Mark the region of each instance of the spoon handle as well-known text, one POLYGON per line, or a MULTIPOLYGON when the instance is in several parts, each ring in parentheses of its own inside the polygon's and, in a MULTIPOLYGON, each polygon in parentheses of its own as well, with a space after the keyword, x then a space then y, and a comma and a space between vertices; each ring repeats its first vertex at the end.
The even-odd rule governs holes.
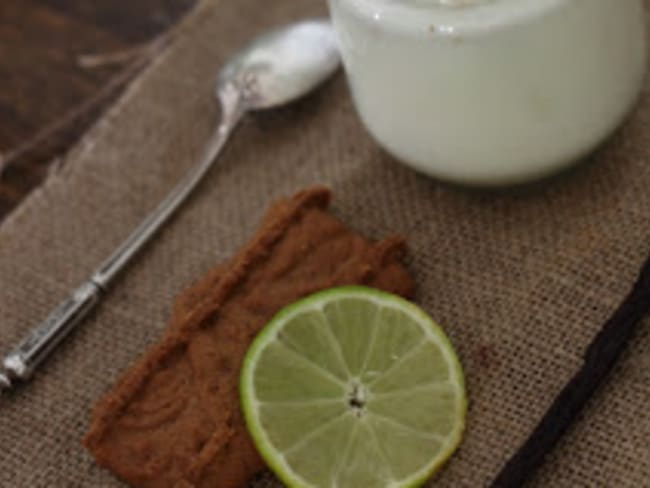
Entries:
POLYGON ((99 303, 102 293, 131 260, 151 239, 180 207, 199 184, 211 168, 226 145, 232 133, 246 112, 239 90, 233 85, 227 85, 219 94, 222 106, 223 120, 207 144, 200 160, 155 209, 102 265, 97 269, 90 279, 79 288, 67 299, 54 309, 44 321, 30 332, 9 355, 5 357, 0 368, 0 390, 12 388, 14 380, 27 381, 38 367, 53 351, 56 347, 95 307, 99 303))
POLYGON ((188 173, 156 208, 123 243, 96 271, 91 280, 104 290, 124 268, 128 263, 163 226, 185 201, 207 174, 226 145, 230 136, 245 113, 240 101, 239 92, 231 85, 232 93, 220 93, 224 115, 222 122, 205 147, 203 155, 195 167, 188 173))

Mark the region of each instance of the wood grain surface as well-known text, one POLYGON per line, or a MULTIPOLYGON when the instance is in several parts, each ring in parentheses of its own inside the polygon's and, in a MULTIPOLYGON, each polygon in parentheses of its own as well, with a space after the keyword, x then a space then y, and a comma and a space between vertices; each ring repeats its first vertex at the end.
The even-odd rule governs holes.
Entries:
MULTIPOLYGON (((0 162, 46 128, 59 121, 77 107, 94 96, 123 70, 125 61, 115 54, 132 52, 172 26, 197 0, 0 0, 0 162), (83 63, 88 56, 105 60, 99 63, 83 63)), ((64 130, 49 138, 10 163, 0 175, 0 222, 33 189, 43 180, 49 169, 81 135, 118 93, 114 92, 64 130)))

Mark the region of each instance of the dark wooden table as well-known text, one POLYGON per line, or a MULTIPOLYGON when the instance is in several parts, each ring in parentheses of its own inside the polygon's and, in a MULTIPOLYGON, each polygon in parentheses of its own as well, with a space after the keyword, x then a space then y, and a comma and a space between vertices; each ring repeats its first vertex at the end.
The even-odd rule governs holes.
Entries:
POLYGON ((46 175, 48 169, 83 133, 118 94, 122 82, 114 90, 106 91, 122 73, 133 52, 170 28, 198 0, 0 0, 0 167, 3 157, 12 159, 0 176, 0 223, 46 175), (30 144, 43 130, 51 134, 34 144, 30 144), (72 111, 79 113, 72 123, 63 123, 72 111), (12 150, 27 148, 16 158, 11 158, 12 150), (96 99, 102 93, 101 99, 89 106, 88 101, 96 99), (78 109, 85 104, 83 112, 78 109))

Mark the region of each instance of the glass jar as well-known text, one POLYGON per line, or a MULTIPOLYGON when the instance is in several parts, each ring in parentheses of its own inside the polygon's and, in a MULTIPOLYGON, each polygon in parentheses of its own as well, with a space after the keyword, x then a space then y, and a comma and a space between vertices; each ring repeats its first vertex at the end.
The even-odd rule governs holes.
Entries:
POLYGON ((400 160, 422 172, 445 180, 474 185, 497 185, 518 183, 546 176, 579 159, 605 139, 620 124, 638 96, 647 64, 644 12, 641 0, 328 0, 334 24, 339 37, 344 62, 355 104, 367 129, 379 143, 400 160))

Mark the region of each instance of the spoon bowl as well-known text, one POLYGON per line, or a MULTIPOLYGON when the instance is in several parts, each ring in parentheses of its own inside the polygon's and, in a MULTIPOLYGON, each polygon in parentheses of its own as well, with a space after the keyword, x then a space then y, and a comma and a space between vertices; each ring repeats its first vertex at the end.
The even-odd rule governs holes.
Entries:
POLYGON ((217 86, 217 95, 223 99, 223 93, 231 88, 233 84, 242 97, 241 103, 249 110, 269 109, 285 105, 308 94, 337 71, 340 63, 340 57, 333 28, 328 20, 309 20, 274 31, 260 37, 224 67, 219 76, 217 86))

